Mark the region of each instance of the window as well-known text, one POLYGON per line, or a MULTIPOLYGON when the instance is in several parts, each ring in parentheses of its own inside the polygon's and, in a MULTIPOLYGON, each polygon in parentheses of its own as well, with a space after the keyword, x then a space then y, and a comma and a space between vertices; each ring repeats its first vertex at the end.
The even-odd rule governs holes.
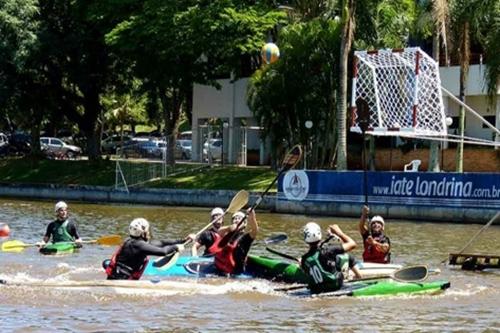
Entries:
MULTIPOLYGON (((496 122, 496 116, 484 116, 483 118, 487 121, 494 126, 495 126, 496 122)), ((482 123, 482 128, 490 128, 484 123, 482 123)))

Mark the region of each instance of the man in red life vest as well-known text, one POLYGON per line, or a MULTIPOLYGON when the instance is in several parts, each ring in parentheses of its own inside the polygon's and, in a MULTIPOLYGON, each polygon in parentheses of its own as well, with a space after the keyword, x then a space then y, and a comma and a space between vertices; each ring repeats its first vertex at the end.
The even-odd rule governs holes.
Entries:
POLYGON ((247 219, 241 223, 241 221, 245 219, 245 214, 242 212, 236 212, 232 217, 232 224, 228 233, 222 239, 219 244, 220 250, 215 255, 214 265, 221 274, 240 274, 244 272, 247 255, 253 242, 257 236, 258 230, 258 224, 256 218, 255 211, 250 208, 247 212, 247 219), (246 221, 248 221, 248 228, 245 232, 246 225, 247 227, 246 221))
POLYGON ((151 240, 151 235, 149 222, 143 218, 136 218, 130 223, 129 230, 129 237, 115 253, 110 260, 106 260, 102 263, 107 275, 107 279, 116 280, 125 280, 127 279, 136 280, 140 279, 148 261, 147 255, 165 256, 176 251, 182 252, 184 248, 183 242, 194 239, 194 234, 190 234, 185 239, 171 240, 151 240))
POLYGON ((369 207, 365 205, 362 209, 362 212, 359 224, 359 230, 362 237, 364 246, 363 259, 365 262, 382 263, 390 263, 390 247, 391 249, 390 239, 384 234, 385 222, 381 216, 377 215, 372 218, 366 227, 366 222, 368 221, 369 207))

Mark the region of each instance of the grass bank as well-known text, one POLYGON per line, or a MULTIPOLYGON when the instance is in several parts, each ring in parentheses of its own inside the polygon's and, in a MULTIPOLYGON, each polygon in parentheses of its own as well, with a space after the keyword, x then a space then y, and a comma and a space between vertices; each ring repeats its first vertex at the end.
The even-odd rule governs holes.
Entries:
MULTIPOLYGON (((96 162, 92 162, 85 160, 37 160, 10 158, 0 160, 0 182, 8 183, 54 184, 73 185, 114 186, 115 181, 115 161, 103 160, 96 162)), ((267 167, 253 167, 217 166, 200 168, 196 165, 188 164, 177 164, 174 170, 169 169, 168 173, 172 176, 140 185, 144 187, 186 189, 217 189, 234 190, 245 189, 249 191, 263 191, 269 185, 276 175, 276 172, 271 170, 267 167)))

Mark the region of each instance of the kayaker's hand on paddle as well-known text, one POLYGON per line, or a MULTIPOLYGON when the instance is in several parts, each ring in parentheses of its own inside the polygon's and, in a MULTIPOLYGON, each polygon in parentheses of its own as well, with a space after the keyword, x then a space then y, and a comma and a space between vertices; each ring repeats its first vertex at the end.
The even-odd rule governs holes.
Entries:
POLYGON ((194 242, 196 238, 196 234, 192 233, 188 235, 184 240, 185 243, 194 242))

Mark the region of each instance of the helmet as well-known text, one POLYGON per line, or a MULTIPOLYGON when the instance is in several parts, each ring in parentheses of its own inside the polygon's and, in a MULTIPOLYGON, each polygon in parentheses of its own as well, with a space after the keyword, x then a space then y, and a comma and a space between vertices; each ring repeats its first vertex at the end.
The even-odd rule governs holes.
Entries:
POLYGON ((371 226, 374 222, 378 222, 382 224, 382 228, 386 227, 385 226, 385 223, 383 218, 381 216, 377 215, 373 217, 370 222, 370 228, 371 226))
POLYGON ((68 207, 68 206, 64 201, 60 201, 56 203, 54 210, 56 213, 61 209, 67 209, 68 207))
POLYGON ((245 216, 245 214, 243 212, 239 211, 235 213, 232 216, 232 220, 236 219, 234 218, 239 218, 239 220, 243 219, 245 216))
POLYGON ((148 233, 149 231, 149 223, 146 219, 142 218, 137 218, 131 221, 129 228, 129 232, 130 236, 135 237, 139 237, 143 236, 144 233, 148 233))
POLYGON ((320 241, 322 237, 322 234, 321 229, 319 225, 313 222, 308 222, 305 226, 303 230, 304 240, 307 243, 314 243, 320 241))
POLYGON ((224 215, 224 212, 222 208, 217 207, 213 209, 212 210, 210 216, 212 217, 216 215, 224 215))

